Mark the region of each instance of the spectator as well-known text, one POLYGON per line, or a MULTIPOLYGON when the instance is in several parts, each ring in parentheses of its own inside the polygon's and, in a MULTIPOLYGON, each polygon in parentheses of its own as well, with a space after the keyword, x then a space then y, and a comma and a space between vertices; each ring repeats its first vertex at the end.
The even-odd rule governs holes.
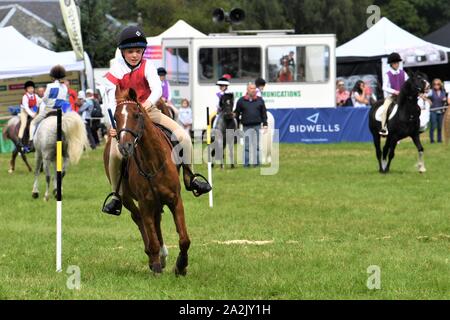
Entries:
POLYGON ((87 99, 85 94, 83 91, 79 91, 78 96, 77 94, 78 105, 80 106, 78 112, 81 116, 85 124, 88 139, 91 149, 95 149, 96 148, 96 144, 93 137, 92 133, 91 122, 91 113, 93 109, 94 105, 92 99, 87 99))
POLYGON ((100 129, 101 125, 101 121, 103 117, 102 110, 99 101, 95 98, 94 91, 91 89, 87 89, 86 92, 86 100, 91 100, 93 105, 93 107, 91 111, 91 115, 90 126, 94 142, 97 147, 100 143, 100 140, 98 134, 98 130, 100 129))
POLYGON ((290 51, 288 57, 288 63, 292 73, 294 73, 296 68, 295 67, 296 63, 295 62, 294 54, 295 55, 294 51, 290 51))
POLYGON ((65 81, 64 79, 64 84, 65 84, 68 90, 67 92, 67 96, 66 101, 69 101, 70 105, 71 105, 72 111, 78 112, 78 106, 76 105, 77 99, 77 92, 73 89, 70 86, 70 81, 66 79, 65 81))
POLYGON ((366 96, 365 93, 365 84, 362 80, 358 80, 355 85, 352 91, 351 97, 352 101, 354 107, 366 107, 369 105, 369 101, 366 96))
POLYGON ((448 104, 447 95, 440 79, 434 79, 432 83, 432 90, 428 93, 428 97, 430 101, 431 106, 430 111, 430 142, 433 143, 435 142, 434 136, 434 132, 437 128, 437 142, 440 143, 442 142, 442 126, 443 114, 445 113, 445 109, 448 104))
POLYGON ((266 81, 262 78, 259 78, 255 80, 255 84, 257 88, 257 96, 261 98, 266 85, 266 81))
POLYGON ((337 89, 336 92, 336 106, 340 107, 348 105, 347 104, 348 100, 350 97, 350 92, 347 90, 346 90, 344 81, 340 80, 338 80, 336 84, 337 89))
POLYGON ((250 82, 247 87, 247 94, 238 100, 235 111, 236 119, 243 124, 244 134, 244 167, 250 167, 250 147, 253 155, 253 160, 256 156, 256 161, 252 161, 253 166, 260 166, 259 151, 259 147, 261 123, 266 131, 268 127, 267 118, 267 110, 263 99, 257 96, 256 91, 256 85, 250 82))
POLYGON ((42 99, 44 96, 45 91, 45 87, 41 86, 39 86, 36 90, 36 95, 40 98, 42 99))
POLYGON ((179 114, 178 119, 180 123, 183 127, 186 132, 190 135, 192 127, 192 109, 191 109, 189 101, 187 99, 183 99, 181 103, 181 107, 179 111, 179 114))
POLYGON ((289 63, 288 56, 284 56, 281 61, 281 68, 278 73, 277 78, 277 82, 292 82, 294 81, 293 74, 289 65, 289 63))

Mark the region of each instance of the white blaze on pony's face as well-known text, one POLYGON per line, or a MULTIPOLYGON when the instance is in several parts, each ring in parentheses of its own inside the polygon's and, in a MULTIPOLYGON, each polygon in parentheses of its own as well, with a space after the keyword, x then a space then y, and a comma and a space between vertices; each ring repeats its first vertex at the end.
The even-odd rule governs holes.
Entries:
MULTIPOLYGON (((123 124, 122 129, 125 129, 127 124, 128 118, 128 113, 127 106, 125 103, 122 108, 121 114, 123 115, 123 124)), ((126 132, 122 132, 121 135, 124 136, 122 135, 126 132)))

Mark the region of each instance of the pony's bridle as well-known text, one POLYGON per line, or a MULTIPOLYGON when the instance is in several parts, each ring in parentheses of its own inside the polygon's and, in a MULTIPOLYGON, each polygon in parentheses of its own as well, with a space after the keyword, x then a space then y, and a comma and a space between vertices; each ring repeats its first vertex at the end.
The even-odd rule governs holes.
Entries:
POLYGON ((117 107, 122 105, 129 104, 135 105, 137 106, 139 110, 138 114, 139 130, 140 131, 136 132, 130 129, 125 127, 121 129, 117 132, 117 138, 118 142, 120 140, 120 136, 123 132, 131 134, 135 139, 133 144, 134 148, 136 147, 140 139, 142 138, 144 130, 144 118, 138 103, 134 101, 128 100, 124 100, 126 101, 121 101, 117 103, 117 107))

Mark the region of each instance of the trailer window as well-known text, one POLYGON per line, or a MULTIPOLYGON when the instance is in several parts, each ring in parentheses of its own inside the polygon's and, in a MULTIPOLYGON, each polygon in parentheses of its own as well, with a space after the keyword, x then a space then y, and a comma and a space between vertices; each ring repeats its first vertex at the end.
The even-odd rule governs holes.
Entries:
POLYGON ((188 48, 165 48, 165 68, 167 72, 167 80, 169 80, 170 84, 179 85, 189 85, 189 57, 188 48))
POLYGON ((271 82, 327 82, 329 78, 330 55, 328 46, 320 45, 312 45, 308 46, 272 46, 267 49, 267 79, 271 82))
POLYGON ((233 83, 242 83, 254 80, 261 75, 261 48, 255 47, 249 48, 201 48, 199 52, 199 83, 215 83, 217 79, 226 74, 231 75, 233 83))

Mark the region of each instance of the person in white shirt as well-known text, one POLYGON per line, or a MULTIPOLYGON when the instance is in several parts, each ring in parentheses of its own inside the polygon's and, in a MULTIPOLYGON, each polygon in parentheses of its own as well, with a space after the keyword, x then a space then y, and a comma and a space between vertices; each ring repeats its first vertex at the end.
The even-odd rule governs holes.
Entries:
POLYGON ((408 76, 400 67, 400 63, 402 60, 399 54, 394 52, 389 55, 388 60, 390 67, 389 71, 383 75, 383 89, 385 97, 385 101, 382 107, 383 111, 381 118, 382 118, 382 126, 379 134, 383 136, 388 136, 387 121, 387 112, 390 105, 395 102, 404 83, 408 80, 408 76))
POLYGON ((189 101, 187 99, 183 99, 181 103, 181 107, 179 111, 179 115, 178 120, 189 135, 192 128, 192 109, 191 109, 189 101))
POLYGON ((255 80, 255 84, 257 88, 257 96, 261 98, 262 98, 263 92, 265 88, 266 84, 266 82, 263 78, 259 78, 255 80))
POLYGON ((50 72, 50 76, 54 79, 54 83, 49 83, 46 88, 43 99, 42 98, 43 103, 40 106, 38 115, 33 119, 30 125, 29 134, 30 135, 29 152, 34 152, 33 137, 36 129, 41 121, 46 117, 47 113, 55 110, 61 108, 63 112, 67 112, 71 110, 70 103, 66 101, 67 95, 67 88, 65 84, 61 80, 65 78, 66 72, 63 66, 57 65, 52 68, 50 72))
POLYGON ((369 103, 369 101, 365 93, 366 86, 363 80, 358 80, 355 85, 351 95, 352 102, 354 107, 368 107, 369 103))

